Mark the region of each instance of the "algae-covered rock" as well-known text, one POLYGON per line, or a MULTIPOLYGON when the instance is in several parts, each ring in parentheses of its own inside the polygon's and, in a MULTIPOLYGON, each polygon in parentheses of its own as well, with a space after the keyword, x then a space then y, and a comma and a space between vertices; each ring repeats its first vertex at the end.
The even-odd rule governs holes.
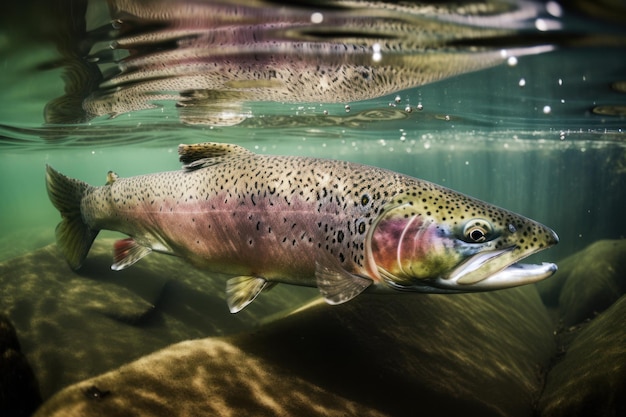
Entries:
POLYGON ((46 398, 63 387, 109 370, 166 346, 183 340, 234 333, 257 326, 260 318, 300 304, 316 293, 309 289, 278 288, 259 297, 255 303, 239 314, 231 315, 224 299, 225 277, 210 276, 185 264, 178 258, 157 254, 150 255, 128 269, 121 271, 111 271, 113 240, 98 238, 82 268, 75 272, 70 269, 54 244, 0 264, 0 304, 16 327, 24 353, 28 358, 40 383, 42 396, 46 398))
POLYGON ((326 416, 432 415, 531 416, 541 385, 541 371, 553 353, 552 325, 534 286, 491 293, 446 296, 417 294, 392 296, 364 294, 346 304, 335 306, 317 303, 252 331, 226 338, 212 338, 183 342, 161 350, 115 370, 69 387, 51 398, 38 412, 37 416, 105 416, 128 415, 157 416, 213 416, 217 415, 326 416))
POLYGON ((41 398, 35 377, 26 359, 22 353, 15 329, 6 316, 0 313, 0 416, 15 417, 26 417, 31 415, 41 403, 41 398))
POLYGON ((559 263, 559 270, 554 277, 539 284, 542 297, 548 305, 553 305, 558 298, 559 313, 564 325, 570 326, 591 318, 596 314, 603 311, 610 306, 626 292, 626 240, 602 240, 592 244, 582 251, 571 256, 559 263))
POLYGON ((626 415, 626 296, 622 296, 619 300, 595 319, 577 335, 562 360, 550 371, 544 392, 539 403, 540 415, 544 417, 605 417, 626 415))

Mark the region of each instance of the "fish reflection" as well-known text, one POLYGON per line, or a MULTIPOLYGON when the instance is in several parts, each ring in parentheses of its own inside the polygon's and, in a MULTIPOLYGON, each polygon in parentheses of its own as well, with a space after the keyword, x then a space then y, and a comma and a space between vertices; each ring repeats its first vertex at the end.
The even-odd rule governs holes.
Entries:
POLYGON ((524 31, 532 30, 534 20, 544 12, 543 6, 528 2, 513 3, 509 1, 400 3, 351 1, 316 3, 314 8, 260 1, 220 2, 109 0, 106 24, 86 32, 90 47, 87 57, 67 59, 66 94, 47 104, 46 119, 52 123, 82 122, 100 116, 115 116, 137 110, 155 108, 171 101, 176 103, 180 119, 188 124, 234 125, 251 116, 250 102, 345 103, 369 99, 502 63, 509 57, 542 52, 552 48, 539 42, 516 41, 524 31))

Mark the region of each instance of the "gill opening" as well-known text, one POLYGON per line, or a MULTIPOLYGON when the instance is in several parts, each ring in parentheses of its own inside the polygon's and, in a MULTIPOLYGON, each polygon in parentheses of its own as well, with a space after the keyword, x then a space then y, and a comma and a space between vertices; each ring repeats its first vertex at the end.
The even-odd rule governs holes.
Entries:
MULTIPOLYGON (((398 265, 400 270, 405 277, 410 275, 404 270, 401 257, 402 257, 402 248, 404 241, 405 236, 407 232, 410 228, 411 224, 418 219, 418 216, 413 216, 409 222, 405 226, 400 236, 400 237, 396 253, 397 257, 396 261, 398 265)), ((420 228, 418 233, 423 233, 422 227, 420 228)), ((412 239, 416 240, 417 236, 412 239)))

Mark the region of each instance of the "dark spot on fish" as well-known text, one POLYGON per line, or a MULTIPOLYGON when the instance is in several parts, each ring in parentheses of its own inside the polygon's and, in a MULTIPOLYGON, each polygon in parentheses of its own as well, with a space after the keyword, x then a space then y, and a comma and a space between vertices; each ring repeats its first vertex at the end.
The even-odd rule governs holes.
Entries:
POLYGON ((369 196, 366 194, 364 194, 361 198, 361 204, 362 206, 366 206, 369 202, 370 200, 369 196))
POLYGON ((358 226, 358 231, 361 235, 362 234, 365 232, 366 226, 364 222, 360 222, 358 226))
POLYGON ((337 240, 340 244, 342 242, 344 238, 344 234, 343 231, 338 231, 337 236, 337 240))

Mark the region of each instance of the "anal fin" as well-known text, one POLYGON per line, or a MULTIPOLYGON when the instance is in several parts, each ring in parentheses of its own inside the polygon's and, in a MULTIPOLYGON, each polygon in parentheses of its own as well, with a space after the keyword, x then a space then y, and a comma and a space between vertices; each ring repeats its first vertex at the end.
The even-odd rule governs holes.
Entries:
POLYGON ((228 306, 231 313, 236 313, 240 311, 252 302, 264 289, 269 288, 272 284, 263 278, 254 276, 239 276, 230 279, 227 281, 226 294, 228 306))
POLYGON ((326 302, 332 305, 340 304, 349 301, 361 293, 374 282, 370 279, 351 274, 340 267, 335 268, 316 262, 316 279, 319 290, 326 302))
POLYGON ((116 271, 124 269, 132 265, 151 252, 151 248, 139 244, 132 238, 126 238, 115 242, 114 247, 114 262, 111 266, 111 269, 116 271))

